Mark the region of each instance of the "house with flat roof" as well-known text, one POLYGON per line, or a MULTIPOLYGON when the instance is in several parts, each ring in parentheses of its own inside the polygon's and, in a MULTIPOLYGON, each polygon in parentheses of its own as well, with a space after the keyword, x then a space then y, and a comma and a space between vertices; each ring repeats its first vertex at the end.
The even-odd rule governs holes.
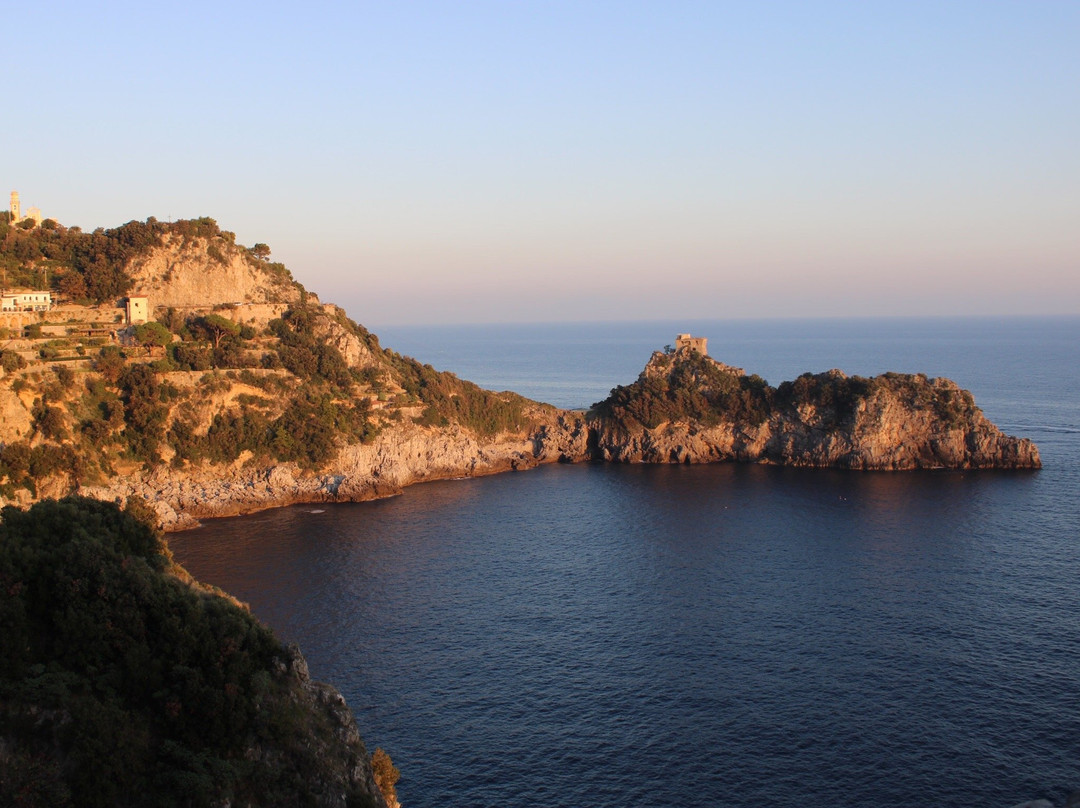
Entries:
POLYGON ((47 291, 22 290, 18 291, 4 292, 0 297, 0 311, 9 312, 44 311, 49 311, 52 307, 51 292, 47 291))

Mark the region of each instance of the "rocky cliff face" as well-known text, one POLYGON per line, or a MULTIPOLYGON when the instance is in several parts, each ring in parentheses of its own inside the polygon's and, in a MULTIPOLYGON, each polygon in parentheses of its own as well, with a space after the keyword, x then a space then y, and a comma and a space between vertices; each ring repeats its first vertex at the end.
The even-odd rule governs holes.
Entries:
POLYGON ((250 257, 248 253, 221 236, 186 238, 176 235, 166 235, 159 246, 133 259, 126 269, 132 280, 131 295, 148 297, 151 311, 156 308, 201 309, 230 304, 286 304, 298 301, 302 292, 286 272, 273 270, 274 265, 250 257))
MULTIPOLYGON (((305 713, 319 715, 329 731, 326 737, 313 736, 307 751, 311 758, 322 762, 319 772, 310 772, 312 782, 310 786, 314 801, 321 808, 349 808, 353 806, 369 806, 373 808, 389 808, 374 779, 371 760, 357 726, 355 718, 342 695, 333 686, 311 679, 306 661, 296 645, 288 647, 289 658, 280 662, 279 674, 289 677, 299 686, 293 690, 296 709, 305 713)), ((282 751, 270 748, 251 748, 247 757, 272 769, 282 765, 282 751)))
POLYGON ((437 428, 405 424, 385 430, 372 442, 343 446, 332 463, 318 473, 305 470, 295 463, 270 464, 235 464, 229 468, 210 466, 181 471, 161 467, 153 472, 113 478, 107 485, 83 485, 78 493, 94 498, 125 503, 129 497, 140 497, 155 509, 166 531, 194 527, 200 518, 229 516, 298 503, 362 501, 400 494, 405 487, 419 482, 477 476, 530 469, 545 463, 587 460, 589 431, 582 417, 541 407, 539 411, 547 420, 533 430, 484 438, 456 425, 437 428))
POLYGON ((921 375, 886 374, 872 379, 848 377, 838 370, 804 377, 771 389, 764 382, 697 353, 655 354, 635 385, 619 389, 599 407, 591 423, 596 456, 609 461, 702 463, 726 461, 763 462, 795 466, 887 470, 946 468, 1040 468, 1038 449, 1030 440, 1006 436, 977 409, 970 394, 948 379, 930 379, 921 375))

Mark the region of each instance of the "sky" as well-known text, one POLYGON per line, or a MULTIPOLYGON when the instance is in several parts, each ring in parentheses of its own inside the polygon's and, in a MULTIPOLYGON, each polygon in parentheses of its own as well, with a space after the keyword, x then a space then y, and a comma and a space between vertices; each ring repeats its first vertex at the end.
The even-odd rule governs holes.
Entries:
POLYGON ((918 315, 1080 314, 1080 2, 1047 0, 784 2, 451 0, 406 2, 69 3, 13 3, 0 18, 6 77, 0 103, 0 191, 19 190, 23 206, 86 230, 138 220, 213 217, 242 243, 265 242, 304 286, 371 328, 379 324, 918 315))

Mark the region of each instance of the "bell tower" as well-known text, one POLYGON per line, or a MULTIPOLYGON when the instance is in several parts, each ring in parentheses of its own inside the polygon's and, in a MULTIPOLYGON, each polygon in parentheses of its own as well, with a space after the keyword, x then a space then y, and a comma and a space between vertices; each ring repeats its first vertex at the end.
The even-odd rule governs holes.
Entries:
POLYGON ((21 218, 21 213, 19 195, 17 191, 12 191, 10 197, 10 223, 15 224, 19 222, 21 218))

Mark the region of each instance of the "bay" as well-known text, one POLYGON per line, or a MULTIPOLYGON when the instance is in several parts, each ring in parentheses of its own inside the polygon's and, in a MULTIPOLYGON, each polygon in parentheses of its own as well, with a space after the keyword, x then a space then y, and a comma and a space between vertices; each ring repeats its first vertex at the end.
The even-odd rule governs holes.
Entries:
POLYGON ((563 406, 585 407, 635 377, 651 353, 687 330, 709 337, 711 356, 778 381, 833 367, 865 375, 891 370, 949 376, 974 392, 978 405, 1007 431, 1036 439, 1046 467, 1035 473, 868 473, 733 466, 686 467, 560 466, 482 479, 425 484, 391 500, 350 505, 290 508, 227 520, 169 538, 176 555, 196 576, 237 595, 282 636, 301 645, 314 675, 342 689, 370 745, 386 747, 403 773, 398 792, 405 807, 496 805, 1007 805, 1038 797, 1062 798, 1080 785, 1080 612, 1074 590, 1080 561, 1080 318, 593 324, 380 329, 382 343, 492 388, 509 389, 563 406))

